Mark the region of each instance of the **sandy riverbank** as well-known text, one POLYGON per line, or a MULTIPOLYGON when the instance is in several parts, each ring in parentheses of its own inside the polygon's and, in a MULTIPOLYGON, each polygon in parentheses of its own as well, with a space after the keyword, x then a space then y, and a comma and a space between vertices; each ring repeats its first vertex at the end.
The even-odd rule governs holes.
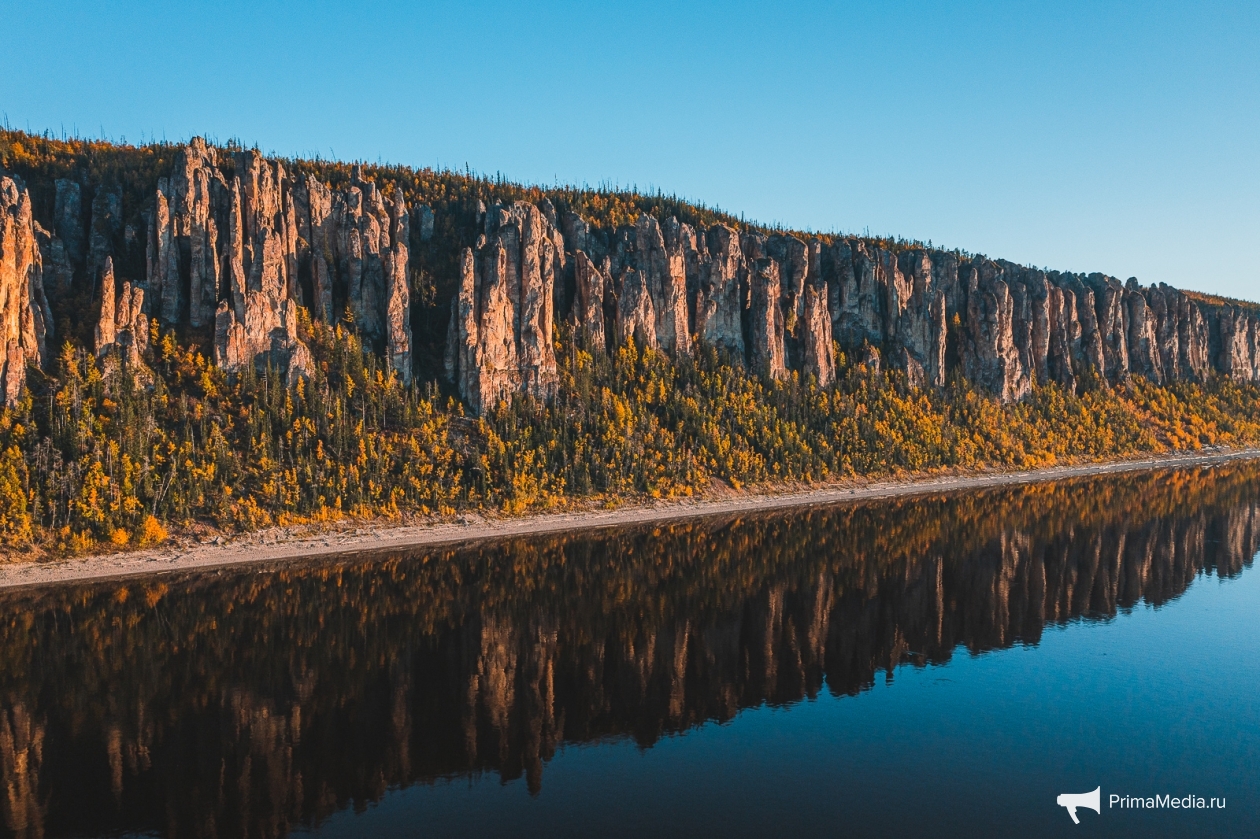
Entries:
POLYGON ((150 550, 100 555, 50 562, 19 562, 0 566, 0 589, 169 573, 252 563, 288 561, 360 552, 412 548, 539 534, 645 524, 705 516, 733 514, 1033 483, 1083 477, 1194 466, 1207 466, 1245 459, 1260 459, 1260 449, 1171 454, 1142 459, 1050 468, 1029 471, 989 472, 858 484, 830 485, 802 491, 775 493, 735 493, 721 499, 690 499, 616 508, 497 518, 468 514, 456 521, 416 525, 373 524, 353 529, 315 533, 309 528, 275 528, 212 544, 170 545, 150 550))

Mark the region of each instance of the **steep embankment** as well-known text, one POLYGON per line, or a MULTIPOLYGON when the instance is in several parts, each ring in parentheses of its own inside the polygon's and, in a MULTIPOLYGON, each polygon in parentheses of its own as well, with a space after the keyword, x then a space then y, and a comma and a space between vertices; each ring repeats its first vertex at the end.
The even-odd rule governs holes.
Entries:
POLYGON ((0 135, 0 282, 3 398, 0 531, 13 544, 51 533, 64 548, 84 551, 103 538, 124 546, 162 537, 162 523, 255 526, 281 520, 493 506, 519 510, 579 495, 694 493, 716 480, 737 484, 994 464, 1024 466, 1219 443, 1247 444, 1259 436, 1260 311, 1248 304, 1093 274, 1059 273, 905 242, 776 232, 667 197, 566 189, 541 190, 451 173, 274 159, 237 147, 67 143, 7 131, 0 135))

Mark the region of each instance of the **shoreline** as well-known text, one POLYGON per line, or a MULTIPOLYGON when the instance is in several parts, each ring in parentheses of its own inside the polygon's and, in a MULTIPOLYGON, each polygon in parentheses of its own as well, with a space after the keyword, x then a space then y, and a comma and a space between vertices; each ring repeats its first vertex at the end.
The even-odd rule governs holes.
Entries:
POLYGON ((156 576, 234 566, 331 558, 335 556, 482 542, 517 537, 587 530, 599 530, 710 517, 820 506, 1059 481, 1067 479, 1213 465, 1235 461, 1260 459, 1260 448, 1160 455, 1152 457, 1017 471, 979 472, 857 484, 833 484, 811 489, 781 492, 734 492, 731 497, 671 500, 602 510, 590 509, 497 518, 465 513, 458 521, 427 524, 370 524, 347 531, 310 532, 309 527, 272 528, 222 542, 172 546, 44 562, 23 562, 0 565, 0 590, 156 576))

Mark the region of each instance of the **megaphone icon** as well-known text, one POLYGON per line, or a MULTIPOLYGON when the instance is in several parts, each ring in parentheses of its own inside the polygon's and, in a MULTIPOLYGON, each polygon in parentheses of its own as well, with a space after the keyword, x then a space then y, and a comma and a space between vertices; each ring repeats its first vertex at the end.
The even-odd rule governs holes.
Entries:
POLYGON ((1060 794, 1057 798, 1057 804, 1066 808, 1074 823, 1080 824, 1075 810, 1079 807, 1091 809, 1097 813, 1101 814, 1100 787, 1090 792, 1078 794, 1060 794))

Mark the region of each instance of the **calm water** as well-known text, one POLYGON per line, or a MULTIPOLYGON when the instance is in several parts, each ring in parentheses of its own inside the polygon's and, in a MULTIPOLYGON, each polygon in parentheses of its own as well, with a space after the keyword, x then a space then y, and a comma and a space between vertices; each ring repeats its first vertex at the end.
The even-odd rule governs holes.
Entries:
POLYGON ((271 837, 308 832, 322 837, 465 836, 1197 836, 1260 835, 1260 575, 1249 571, 1260 544, 1260 465, 1232 466, 875 504, 324 563, 0 594, 0 806, 8 833, 22 837, 138 834, 271 837), (1225 810, 1121 810, 1107 807, 1110 795, 1225 798, 1225 810), (1081 810, 1077 827, 1054 798, 1102 787, 1103 813, 1081 810))

